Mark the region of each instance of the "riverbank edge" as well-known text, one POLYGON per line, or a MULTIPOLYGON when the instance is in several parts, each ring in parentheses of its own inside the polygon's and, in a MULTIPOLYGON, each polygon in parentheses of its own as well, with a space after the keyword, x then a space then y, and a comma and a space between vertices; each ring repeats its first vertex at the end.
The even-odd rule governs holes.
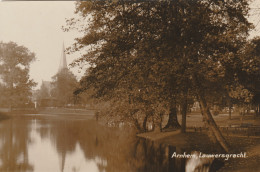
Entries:
MULTIPOLYGON (((158 142, 158 143, 167 145, 172 146, 179 146, 176 143, 180 145, 184 146, 189 144, 187 139, 188 135, 192 133, 193 132, 181 133, 181 130, 174 130, 176 131, 160 132, 149 132, 141 133, 137 134, 137 138, 138 137, 152 141, 158 142), (180 144, 178 141, 174 143, 169 142, 169 139, 173 140, 179 140, 181 138, 180 144)), ((248 152, 246 153, 250 155, 249 156, 247 160, 251 162, 247 162, 248 165, 247 168, 243 168, 243 166, 240 162, 242 161, 239 159, 231 159, 230 162, 224 164, 218 171, 226 171, 228 168, 228 171, 233 172, 237 171, 237 169, 241 169, 241 171, 249 169, 253 169, 257 167, 257 163, 252 160, 253 159, 257 158, 258 160, 260 157, 260 153, 255 153, 255 149, 259 150, 259 145, 258 146, 254 144, 253 144, 245 148, 244 152, 248 152)), ((227 138, 230 142, 232 138, 232 141, 236 140, 236 138, 229 137, 227 138)), ((256 140, 260 140, 259 138, 252 138, 250 139, 256 140)))
POLYGON ((153 141, 157 141, 162 139, 165 138, 176 135, 181 133, 181 130, 179 129, 177 130, 165 132, 150 132, 138 133, 137 136, 138 137, 151 140, 153 141))
POLYGON ((0 115, 2 115, 4 119, 4 117, 11 117, 23 115, 40 114, 46 114, 61 115, 65 114, 80 115, 90 115, 94 116, 95 112, 95 110, 91 109, 82 109, 66 108, 62 108, 58 107, 60 108, 41 108, 33 109, 35 108, 27 109, 13 109, 11 112, 10 110, 6 111, 1 111, 0 109, 0 115))

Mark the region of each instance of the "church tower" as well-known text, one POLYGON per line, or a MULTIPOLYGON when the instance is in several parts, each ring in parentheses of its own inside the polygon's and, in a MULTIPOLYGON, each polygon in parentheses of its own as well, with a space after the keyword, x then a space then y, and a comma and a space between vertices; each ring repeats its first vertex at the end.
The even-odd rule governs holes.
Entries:
POLYGON ((67 69, 67 62, 66 58, 65 49, 64 42, 63 45, 61 55, 60 63, 58 72, 59 72, 63 69, 67 69))

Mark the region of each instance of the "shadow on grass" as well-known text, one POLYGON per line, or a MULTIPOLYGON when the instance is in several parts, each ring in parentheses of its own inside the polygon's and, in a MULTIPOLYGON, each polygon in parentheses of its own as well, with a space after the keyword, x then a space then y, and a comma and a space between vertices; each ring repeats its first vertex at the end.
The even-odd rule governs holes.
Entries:
POLYGON ((3 120, 9 119, 10 117, 10 116, 2 112, 0 112, 0 121, 3 120))

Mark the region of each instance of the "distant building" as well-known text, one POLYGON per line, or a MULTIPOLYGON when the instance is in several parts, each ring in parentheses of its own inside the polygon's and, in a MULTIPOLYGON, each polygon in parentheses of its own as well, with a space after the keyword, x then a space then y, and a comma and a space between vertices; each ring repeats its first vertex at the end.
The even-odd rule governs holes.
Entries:
MULTIPOLYGON (((57 106, 58 104, 58 103, 55 97, 53 97, 51 91, 53 87, 51 81, 42 81, 41 89, 39 91, 39 97, 38 102, 40 106, 44 107, 48 107, 57 106)), ((58 69, 58 73, 62 71, 63 69, 67 69, 67 63, 65 51, 65 47, 63 43, 61 55, 59 68, 58 69)))
POLYGON ((51 97, 51 92, 52 86, 51 81, 43 81, 42 79, 42 83, 41 88, 47 89, 46 90, 46 97, 51 97))
POLYGON ((58 72, 59 72, 64 69, 67 69, 67 62, 66 58, 65 49, 64 42, 63 45, 61 55, 60 63, 58 72))

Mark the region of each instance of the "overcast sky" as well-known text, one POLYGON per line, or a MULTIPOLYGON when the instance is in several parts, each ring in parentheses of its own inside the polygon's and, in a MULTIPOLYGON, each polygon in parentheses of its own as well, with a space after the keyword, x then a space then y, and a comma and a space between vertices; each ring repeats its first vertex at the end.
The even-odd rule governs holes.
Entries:
MULTIPOLYGON (((61 27, 65 24, 65 18, 70 18, 74 16, 75 5, 73 1, 57 1, 52 2, 48 1, 43 2, 32 2, 28 1, 18 2, 11 1, 7 2, 0 2, 0 41, 7 42, 12 41, 17 43, 18 45, 22 45, 26 47, 31 51, 36 53, 37 60, 31 64, 30 75, 38 84, 40 87, 42 79, 50 81, 52 76, 56 74, 59 66, 62 49, 63 40, 66 47, 74 43, 74 38, 79 35, 75 32, 68 33, 62 31, 61 27)), ((68 63, 72 62, 79 54, 72 55, 67 55, 67 59, 68 63)), ((76 69, 73 73, 77 74, 76 69)))
MULTIPOLYGON (((74 16, 75 5, 73 1, 22 1, 6 1, 4 2, 0 2, 0 41, 7 42, 11 41, 15 42, 19 45, 23 45, 33 52, 35 52, 37 60, 31 64, 30 74, 31 78, 38 82, 38 89, 42 80, 46 80, 50 81, 52 76, 56 74, 58 70, 61 54, 63 40, 66 46, 72 45, 75 37, 80 36, 75 32, 63 32, 61 28, 65 23, 65 18, 70 18, 74 16)), ((252 16, 249 20, 257 25, 256 31, 251 32, 255 35, 260 35, 260 1, 257 0, 250 5, 254 8, 251 12, 252 16)), ((67 55, 67 59, 68 63, 72 62, 80 54, 75 54, 71 55, 67 55)), ((76 75, 81 76, 82 74, 78 74, 77 69, 73 70, 76 75)))

